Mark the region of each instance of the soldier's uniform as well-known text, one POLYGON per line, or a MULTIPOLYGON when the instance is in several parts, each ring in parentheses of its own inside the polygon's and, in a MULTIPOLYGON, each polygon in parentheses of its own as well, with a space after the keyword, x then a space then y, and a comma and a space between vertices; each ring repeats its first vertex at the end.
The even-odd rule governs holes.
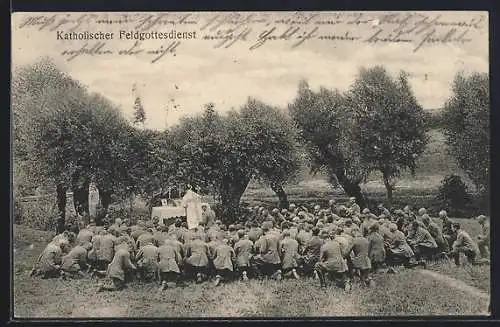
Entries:
POLYGON ((114 255, 113 259, 109 265, 107 271, 107 282, 100 286, 99 291, 106 290, 110 291, 123 289, 125 286, 125 276, 127 271, 136 269, 135 265, 131 262, 130 257, 129 247, 125 242, 117 246, 117 250, 114 255))
POLYGON ((253 241, 249 240, 247 236, 242 237, 234 246, 234 250, 236 258, 235 266, 237 273, 242 275, 243 278, 250 269, 250 264, 253 253, 253 241))
POLYGON ((158 269, 158 265, 159 255, 158 248, 151 241, 149 243, 141 247, 138 251, 136 257, 138 271, 141 279, 147 282, 151 282, 155 279, 158 269))
POLYGON ((326 286, 326 282, 327 278, 331 279, 339 286, 343 288, 348 286, 346 273, 348 269, 346 261, 343 256, 341 250, 341 245, 333 239, 327 239, 320 249, 320 257, 314 268, 318 273, 320 280, 322 286, 326 286))
POLYGON ((298 251, 299 245, 297 241, 291 237, 290 233, 285 233, 284 238, 279 244, 279 251, 281 258, 282 269, 284 277, 292 277, 299 278, 298 274, 296 273, 296 269, 300 265, 298 264, 300 257, 298 251))

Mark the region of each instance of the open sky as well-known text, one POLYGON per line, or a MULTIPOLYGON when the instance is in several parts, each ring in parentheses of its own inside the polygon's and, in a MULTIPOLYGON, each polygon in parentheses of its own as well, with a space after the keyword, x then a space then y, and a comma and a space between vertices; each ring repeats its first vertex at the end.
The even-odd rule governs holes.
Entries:
MULTIPOLYGON (((99 92, 121 107, 125 115, 131 117, 134 98, 132 87, 136 82, 148 117, 146 125, 151 128, 160 129, 177 121, 180 116, 194 114, 201 111, 205 103, 214 102, 218 110, 222 111, 242 105, 250 95, 273 105, 284 106, 294 98, 299 80, 305 78, 314 89, 321 85, 331 88, 347 89, 354 79, 360 66, 384 65, 392 73, 404 70, 410 73, 410 81, 417 98, 425 109, 440 108, 449 95, 451 83, 455 74, 460 70, 488 72, 489 64, 488 49, 489 45, 487 13, 449 12, 424 14, 431 20, 439 15, 439 22, 482 22, 474 28, 457 27, 456 37, 467 29, 466 36, 470 41, 463 44, 459 42, 429 43, 417 51, 413 51, 421 35, 415 38, 415 43, 378 43, 313 40, 308 40, 298 47, 291 49, 291 42, 278 41, 270 42, 253 51, 248 50, 252 40, 257 39, 260 32, 272 26, 264 23, 250 23, 242 27, 252 29, 247 40, 238 42, 228 49, 213 49, 214 42, 202 39, 201 22, 197 25, 164 25, 151 28, 157 31, 198 31, 198 38, 183 41, 176 51, 176 56, 167 55, 152 65, 151 57, 110 55, 100 56, 81 56, 69 61, 60 53, 65 50, 79 48, 85 41, 91 44, 98 41, 57 40, 57 31, 68 32, 71 24, 66 24, 53 30, 46 28, 39 30, 38 26, 19 27, 24 21, 35 14, 17 13, 12 16, 12 62, 14 66, 29 64, 44 56, 51 57, 57 65, 87 86, 89 90, 99 92), (167 117, 165 109, 169 108, 167 117)), ((372 24, 356 24, 348 25, 341 23, 331 26, 322 25, 317 33, 324 35, 344 35, 347 31, 351 35, 370 36, 380 27, 386 32, 395 25, 379 25, 380 13, 365 13, 363 19, 373 19, 372 24)), ((135 24, 99 24, 92 22, 81 24, 76 31, 117 32, 121 29, 133 31, 135 24)), ((130 47, 135 41, 114 39, 108 42, 106 46, 113 51, 130 47)), ((171 42, 163 40, 143 41, 143 47, 153 49, 171 42)), ((440 36, 454 26, 438 24, 434 26, 428 26, 424 34, 434 28, 440 36)), ((216 13, 199 13, 190 16, 202 22, 214 17, 216 13)), ((266 19, 271 22, 280 17, 289 17, 291 13, 273 14, 267 13, 266 19)), ((302 31, 311 30, 315 25, 298 25, 302 31)), ((83 15, 74 13, 67 16, 74 18, 83 15)), ((321 14, 322 19, 329 19, 329 14, 321 14)), ((286 27, 278 26, 278 30, 284 31, 286 27)), ((66 14, 57 14, 57 20, 66 14)), ((109 14, 108 19, 117 18, 109 14)))

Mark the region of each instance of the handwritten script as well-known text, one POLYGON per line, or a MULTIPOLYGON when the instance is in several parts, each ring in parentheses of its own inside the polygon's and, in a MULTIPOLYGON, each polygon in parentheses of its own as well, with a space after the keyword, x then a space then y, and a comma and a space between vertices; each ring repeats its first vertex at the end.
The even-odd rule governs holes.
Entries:
POLYGON ((487 32, 488 23, 486 14, 477 12, 464 15, 451 15, 447 13, 395 12, 346 12, 326 13, 312 12, 280 13, 276 12, 256 13, 246 12, 232 13, 79 13, 25 14, 17 20, 14 27, 19 30, 29 30, 36 38, 36 33, 48 34, 60 43, 60 55, 70 61, 82 56, 142 56, 155 63, 169 56, 176 56, 189 43, 222 50, 238 46, 253 52, 266 47, 280 46, 292 49, 320 43, 324 46, 339 47, 346 44, 361 44, 379 46, 390 44, 398 44, 412 53, 423 51, 427 48, 449 44, 462 45, 472 42, 474 38, 487 32))

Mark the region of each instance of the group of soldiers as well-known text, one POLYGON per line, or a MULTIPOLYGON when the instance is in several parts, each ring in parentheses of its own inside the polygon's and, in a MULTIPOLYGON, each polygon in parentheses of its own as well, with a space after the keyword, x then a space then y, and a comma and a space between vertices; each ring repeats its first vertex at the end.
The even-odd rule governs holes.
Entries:
POLYGON ((217 287, 220 283, 237 279, 245 281, 251 278, 297 279, 311 277, 317 279, 322 287, 332 282, 348 291, 356 280, 367 287, 373 285, 373 274, 385 272, 397 273, 400 266, 408 268, 423 266, 430 260, 452 259, 459 267, 462 253, 472 265, 489 264, 489 225, 487 217, 482 215, 476 218, 483 230, 475 240, 461 228, 460 223, 451 221, 444 210, 438 213, 442 224, 437 224, 427 213, 424 207, 414 213, 409 207, 391 212, 382 205, 377 206, 377 214, 366 208, 362 210, 352 197, 346 205, 340 205, 331 199, 327 207, 315 205, 309 207, 290 204, 288 209, 267 209, 263 207, 247 207, 246 213, 234 224, 224 225, 209 208, 204 208, 202 225, 188 230, 186 222, 179 219, 169 226, 156 221, 138 221, 134 224, 118 219, 108 226, 97 226, 91 224, 76 231, 65 231, 55 236, 39 257, 30 275, 45 278, 80 278, 88 276, 101 279, 98 290, 119 290, 125 287, 127 282, 137 279, 146 282, 158 282, 161 290, 193 280, 200 283, 211 279, 217 287))

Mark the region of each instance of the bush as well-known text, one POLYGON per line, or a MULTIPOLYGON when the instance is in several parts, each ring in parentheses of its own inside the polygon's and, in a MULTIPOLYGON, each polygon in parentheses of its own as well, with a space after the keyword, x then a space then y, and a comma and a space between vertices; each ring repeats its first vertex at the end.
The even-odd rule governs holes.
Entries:
POLYGON ((447 211, 449 215, 457 217, 461 217, 465 215, 465 214, 471 206, 472 203, 471 198, 468 192, 466 184, 462 181, 460 177, 456 175, 447 175, 442 181, 436 199, 440 201, 441 208, 447 211))
POLYGON ((14 200, 14 223, 28 226, 35 229, 47 231, 55 231, 56 220, 58 215, 58 210, 55 201, 51 201, 48 199, 42 199, 34 201, 22 201, 14 200))
POLYGON ((151 220, 151 215, 150 211, 146 208, 138 207, 132 207, 132 208, 124 206, 113 206, 108 209, 109 220, 110 221, 106 223, 113 223, 117 217, 123 220, 128 219, 131 224, 135 224, 139 220, 147 221, 151 220))

